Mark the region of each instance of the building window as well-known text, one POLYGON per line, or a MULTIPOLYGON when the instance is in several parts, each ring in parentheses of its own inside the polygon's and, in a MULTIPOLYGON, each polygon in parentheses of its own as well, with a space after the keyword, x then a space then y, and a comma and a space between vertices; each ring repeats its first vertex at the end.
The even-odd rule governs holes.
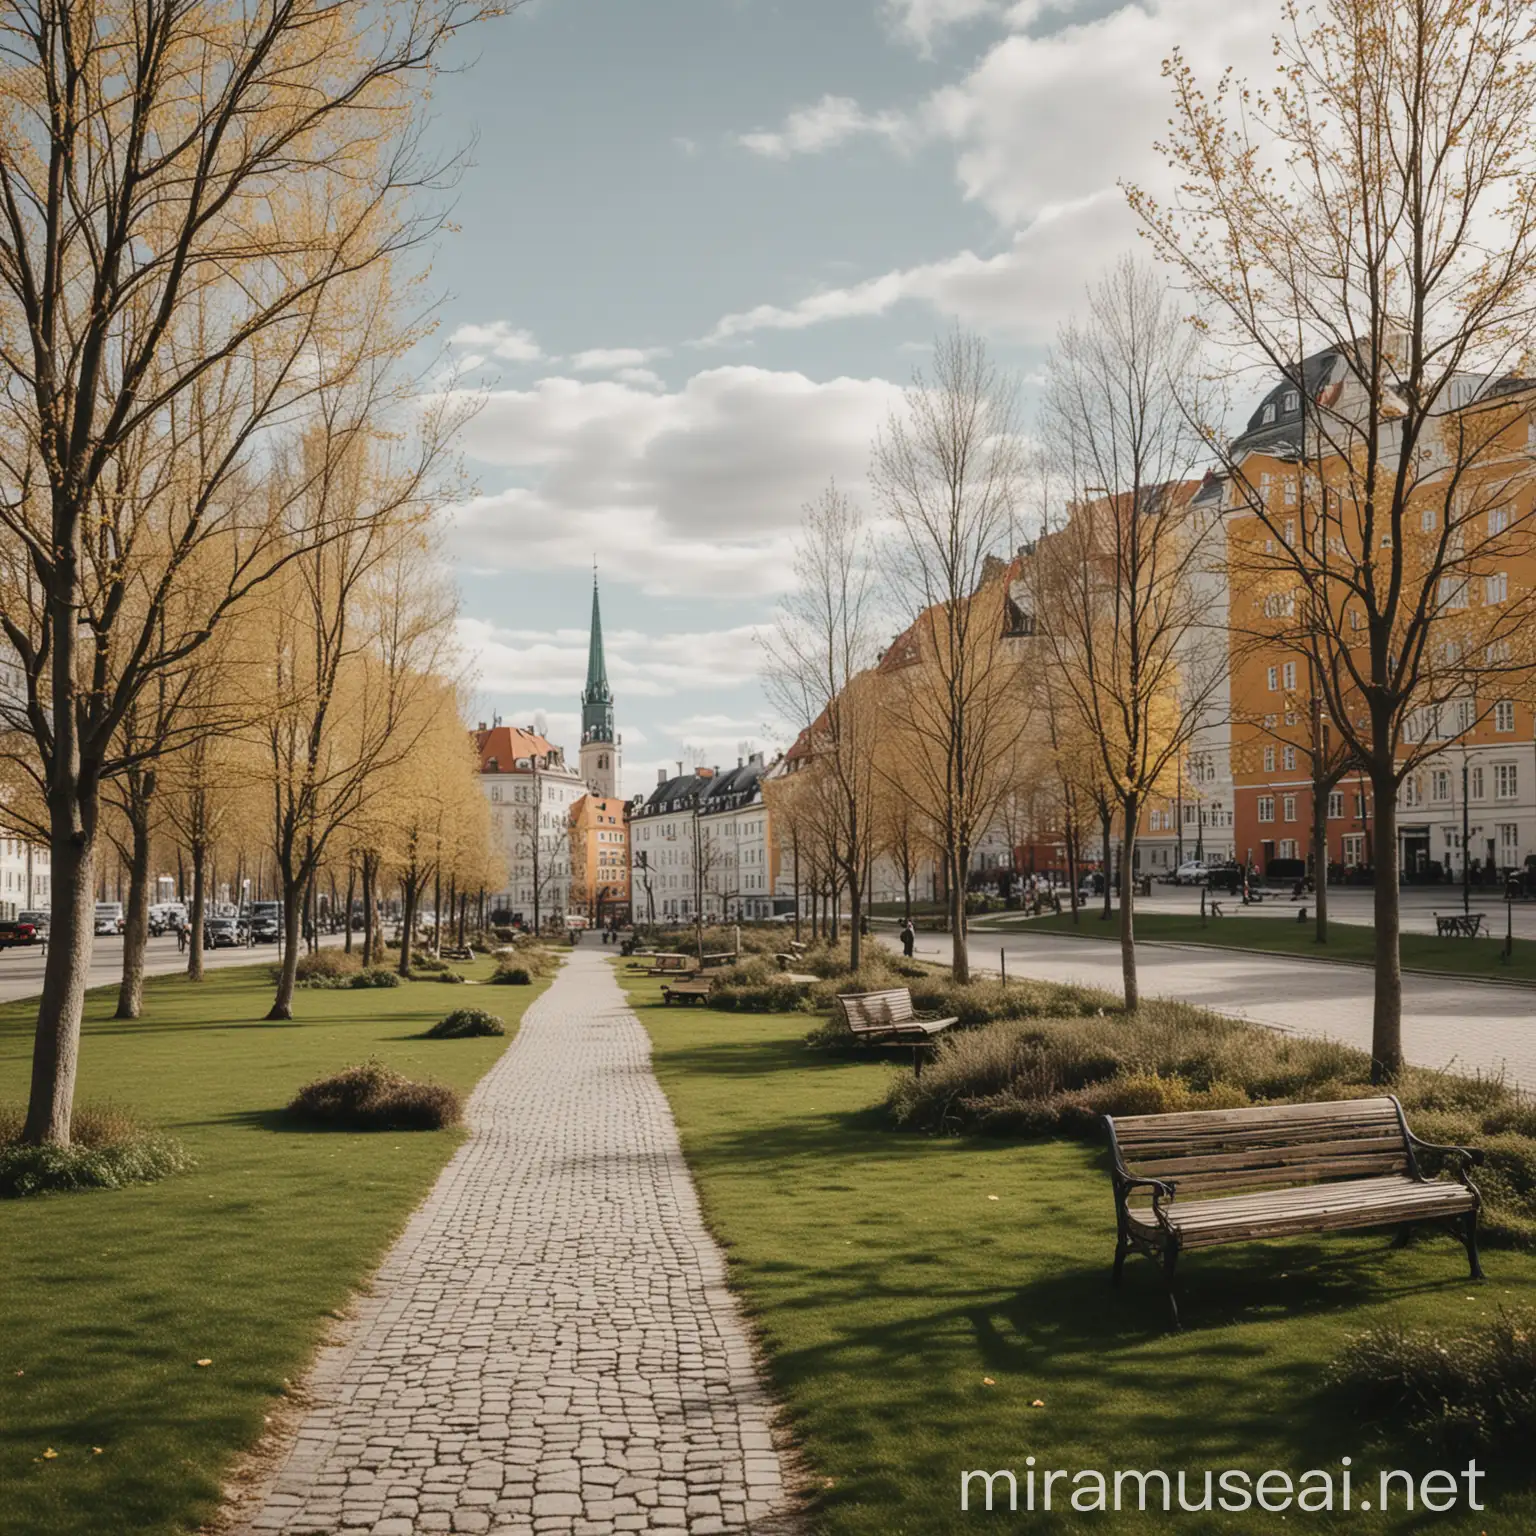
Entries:
POLYGON ((1344 814, 1344 797, 1341 791, 1333 791, 1329 793, 1327 804, 1327 818, 1331 820, 1343 819, 1344 814))
POLYGON ((1451 800, 1451 776, 1449 770, 1443 769, 1437 769, 1432 772, 1431 779, 1431 794, 1434 801, 1443 803, 1451 800))
POLYGON ((1436 509, 1431 505, 1427 505, 1421 509, 1421 529, 1426 532, 1433 532, 1437 525, 1437 516, 1436 509))
POLYGON ((1401 789, 1401 802, 1404 808, 1415 808, 1423 804, 1422 782, 1417 775, 1409 777, 1403 781, 1401 789))
POLYGON ((1260 796, 1258 800, 1258 820, 1262 823, 1270 823, 1274 821, 1274 798, 1269 796, 1260 796))
POLYGON ((1467 606, 1467 578, 1463 575, 1445 575, 1440 578, 1439 593, 1441 607, 1448 609, 1459 609, 1467 606))
POLYGON ((1271 774, 1275 768, 1275 748, 1272 746, 1266 746, 1263 750, 1263 759, 1264 771, 1271 774))
POLYGON ((1495 786, 1495 798, 1499 800, 1512 800, 1518 797, 1518 774, 1517 765, 1512 763, 1494 764, 1495 786))
POLYGON ((1342 840, 1343 863, 1348 869, 1363 865, 1364 835, 1360 833, 1345 834, 1342 840))
POLYGON ((1496 605, 1506 602, 1508 598, 1508 572, 1500 572, 1485 577, 1485 604, 1496 605))
POLYGON ((1494 712, 1495 720, 1495 731, 1502 733, 1511 733, 1515 730, 1514 705, 1512 701, 1504 700, 1496 703, 1494 712))
POLYGON ((1505 507, 1495 507, 1488 510, 1488 531, 1490 536, 1498 534, 1508 530, 1510 519, 1509 509, 1505 507))
MULTIPOLYGON (((1261 414, 1261 423, 1265 425, 1273 424, 1276 418, 1276 405, 1272 402, 1264 405, 1261 414)), ((1266 474, 1263 478, 1267 481, 1270 477, 1266 474)))
MULTIPOLYGON (((1286 518, 1283 527, 1283 538, 1287 545, 1295 546, 1295 530, 1296 526, 1294 518, 1286 518)), ((1287 494, 1286 498, 1287 502, 1294 503, 1295 497, 1293 480, 1286 480, 1287 494)))
POLYGON ((1480 766, 1473 766, 1469 772, 1469 798, 1481 800, 1484 796, 1484 769, 1480 766))
POLYGON ((1285 795, 1282 801, 1283 820, 1287 822, 1295 822, 1297 818, 1296 811, 1296 795, 1285 795))
POLYGON ((1278 681, 1278 669, 1271 665, 1267 670, 1267 686, 1269 691, 1277 691, 1279 686, 1278 681))
POLYGON ((1298 849, 1296 839, 1281 839, 1278 845, 1278 857, 1287 860, 1295 860, 1298 856, 1298 849))
POLYGON ((1293 690, 1296 686, 1296 663, 1292 661, 1284 664, 1282 674, 1283 686, 1288 690, 1293 690))
POLYGON ((1519 829, 1517 824, 1500 824, 1498 830, 1499 848, 1501 863, 1505 866, 1513 866, 1518 862, 1519 840, 1519 829))
POLYGON ((1297 753, 1294 745, 1286 745, 1282 751, 1282 765, 1285 770, 1295 770, 1297 763, 1297 753))

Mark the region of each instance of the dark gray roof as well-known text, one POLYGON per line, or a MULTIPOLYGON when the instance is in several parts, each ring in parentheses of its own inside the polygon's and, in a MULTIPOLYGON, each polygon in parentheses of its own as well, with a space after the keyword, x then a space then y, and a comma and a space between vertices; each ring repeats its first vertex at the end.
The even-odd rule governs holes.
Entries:
POLYGON ((1246 429, 1234 439, 1231 450, 1234 456, 1250 452, 1261 452, 1281 457, 1300 457, 1304 410, 1307 401, 1316 399, 1320 391, 1333 381, 1341 361, 1338 351, 1330 349, 1313 355, 1302 361, 1299 379, 1293 370, 1266 394, 1250 417, 1246 429))

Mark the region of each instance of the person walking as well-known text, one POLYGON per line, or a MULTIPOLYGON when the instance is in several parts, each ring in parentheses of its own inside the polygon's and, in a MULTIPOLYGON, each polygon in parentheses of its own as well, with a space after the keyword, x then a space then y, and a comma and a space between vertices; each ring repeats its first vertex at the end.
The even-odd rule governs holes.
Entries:
POLYGON ((904 956, 908 959, 913 958, 915 943, 915 932, 911 919, 904 919, 900 931, 900 940, 904 956))
POLYGON ((184 953, 187 946, 187 925, 185 919, 177 919, 176 932, 179 953, 184 953))

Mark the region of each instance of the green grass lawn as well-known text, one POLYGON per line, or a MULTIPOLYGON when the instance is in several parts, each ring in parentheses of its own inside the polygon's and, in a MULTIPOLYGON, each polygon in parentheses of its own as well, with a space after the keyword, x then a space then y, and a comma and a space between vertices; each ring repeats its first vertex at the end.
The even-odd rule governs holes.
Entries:
MULTIPOLYGON (((1242 948, 1328 960, 1371 963, 1374 957, 1374 929, 1367 925, 1330 923, 1328 944, 1316 943, 1314 921, 1297 922, 1294 909, 1282 908, 1286 915, 1237 915, 1241 910, 1235 901, 1224 909, 1233 914, 1202 924, 1198 914, 1135 913, 1138 938, 1242 948)), ((1402 965, 1414 969, 1497 980, 1536 981, 1536 944, 1516 938, 1510 963, 1502 960, 1503 937, 1447 938, 1406 932, 1401 937, 1402 965)), ((1099 906, 1083 911, 1076 925, 1069 914, 991 919, 974 932, 1001 931, 1068 933, 1118 942, 1118 909, 1108 923, 1103 920, 1099 906)))
POLYGON ((1114 1235, 1111 1189, 1098 1149, 1078 1143, 939 1140, 887 1131, 872 1111, 894 1066, 819 1058, 800 1044, 812 1019, 659 1007, 656 983, 625 978, 655 1045, 655 1066, 675 1113, 710 1224, 729 1252, 732 1280, 754 1320, 816 1494, 818 1536, 938 1536, 964 1530, 1271 1532, 1287 1530, 1478 1533, 1536 1529, 1536 1489, 1529 1460, 1490 1467, 1480 1487, 1488 1513, 1360 1513, 1382 1468, 1438 1466, 1420 1452, 1383 1442, 1329 1393, 1320 1374, 1349 1335, 1384 1321, 1449 1326, 1492 1317, 1501 1305, 1536 1303, 1536 1259, 1500 1251, 1485 1254, 1488 1283, 1470 1285, 1460 1245, 1436 1236, 1394 1253, 1380 1234, 1302 1238, 1197 1253, 1185 1259, 1179 1284, 1186 1331, 1169 1333, 1161 1279, 1147 1259, 1131 1259, 1122 1293, 1108 1285, 1114 1235), (1353 1457, 1354 1512, 1078 1514, 1044 1514, 959 1513, 961 1470, 1014 1468, 1022 1480, 1031 1454, 1040 1469, 1190 1469, 1236 1469, 1340 1472, 1340 1457, 1353 1457))
MULTIPOLYGON (((254 1442, 285 1379, 298 1379, 330 1319, 369 1273, 461 1139, 461 1132, 351 1134, 288 1130, 277 1113, 302 1083, 373 1054, 404 1073, 469 1088, 499 1056, 507 1039, 428 1041, 411 1038, 454 1008, 476 1003, 513 1024, 541 987, 472 988, 425 981, 366 991, 298 990, 294 1023, 264 1023, 273 990, 264 967, 215 972, 199 987, 179 977, 149 981, 143 1020, 112 1022, 115 987, 90 995, 81 1056, 80 1098, 113 1099, 184 1140, 200 1161, 195 1171, 151 1186, 0 1202, 0 1527, 5 1536, 119 1536, 192 1530, 216 1508, 222 1474, 234 1453, 254 1442)), ((21 1100, 27 1088, 34 1003, 0 1006, 0 1100, 21 1100)), ((486 976, 490 964, 478 960, 466 973, 486 976)))

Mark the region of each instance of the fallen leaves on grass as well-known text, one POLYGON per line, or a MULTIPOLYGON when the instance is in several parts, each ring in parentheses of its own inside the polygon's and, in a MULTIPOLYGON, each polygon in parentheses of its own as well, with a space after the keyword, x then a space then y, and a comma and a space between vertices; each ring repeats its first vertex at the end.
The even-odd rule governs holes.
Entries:
POLYGON ((201 1358, 194 1363, 201 1368, 211 1366, 213 1362, 211 1358, 201 1358))

